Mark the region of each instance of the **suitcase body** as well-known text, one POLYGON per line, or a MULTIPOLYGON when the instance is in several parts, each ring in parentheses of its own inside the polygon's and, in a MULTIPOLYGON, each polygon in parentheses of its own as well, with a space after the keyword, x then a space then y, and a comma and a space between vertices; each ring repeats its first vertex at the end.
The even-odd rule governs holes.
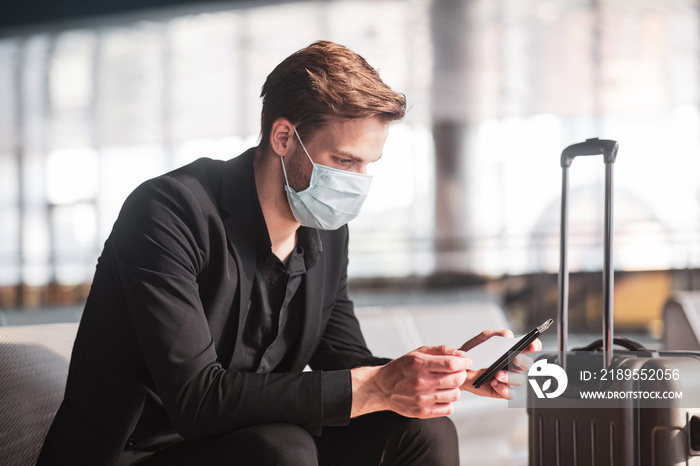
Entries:
MULTIPOLYGON (((542 405, 549 400, 539 400, 531 391, 528 397, 529 435, 529 465, 534 466, 618 465, 633 466, 700 465, 700 410, 686 407, 700 391, 696 378, 689 375, 700 373, 700 354, 683 352, 662 352, 647 355, 638 351, 616 351, 609 371, 642 369, 657 370, 676 369, 689 376, 678 380, 662 381, 657 384, 660 391, 679 392, 690 396, 680 400, 665 400, 657 407, 645 407, 644 402, 632 399, 615 401, 607 407, 593 408, 587 406, 555 408, 542 405)), ((610 382, 606 387, 599 383, 589 384, 586 389, 592 391, 630 392, 638 389, 630 379, 610 382)), ((575 367, 578 355, 569 353, 567 363, 575 367)), ((571 389, 577 392, 581 387, 575 387, 571 389)), ((586 359, 590 365, 590 355, 586 359)), ((556 361, 556 354, 551 356, 556 361)))
POLYGON ((565 368, 568 375, 568 387, 556 400, 538 397, 528 389, 527 406, 529 429, 529 466, 623 465, 628 466, 643 466, 700 465, 700 353, 677 351, 650 351, 627 339, 613 339, 612 312, 613 283, 612 248, 612 168, 617 152, 617 142, 594 139, 566 148, 562 155, 563 183, 562 191, 561 260, 559 279, 559 353, 541 355, 537 361, 544 359, 565 368), (568 352, 566 347, 568 310, 567 217, 568 169, 575 156, 603 154, 606 168, 606 198, 605 255, 603 277, 604 310, 603 315, 603 339, 585 348, 568 352), (620 399, 582 400, 582 392, 621 395, 620 399), (636 398, 656 393, 682 394, 682 398, 654 400, 636 398), (628 350, 613 350, 613 342, 623 344, 628 350), (641 381, 639 374, 647 374, 641 381), (654 380, 647 380, 650 373, 654 380))

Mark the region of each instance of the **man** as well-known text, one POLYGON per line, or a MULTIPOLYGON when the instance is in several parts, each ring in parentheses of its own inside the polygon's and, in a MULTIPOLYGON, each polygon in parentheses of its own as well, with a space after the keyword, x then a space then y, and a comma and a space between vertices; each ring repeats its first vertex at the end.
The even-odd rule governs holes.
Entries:
MULTIPOLYGON (((366 166, 380 159, 390 124, 404 117, 406 99, 383 84, 377 72, 355 53, 331 42, 318 42, 288 57, 271 73, 263 87, 262 133, 260 145, 227 162, 203 159, 143 184, 127 199, 101 254, 74 347, 64 399, 45 442, 39 464, 247 465, 380 464, 458 464, 456 430, 447 418, 460 394, 479 374, 461 351, 446 347, 423 347, 393 361, 373 357, 363 339, 346 287, 348 230, 345 224, 358 213, 371 182, 366 166)), ((507 373, 476 393, 508 398, 507 373)), ((498 332, 484 332, 461 349, 472 347, 498 332)), ((509 383, 522 383, 522 375, 510 374, 509 383)))

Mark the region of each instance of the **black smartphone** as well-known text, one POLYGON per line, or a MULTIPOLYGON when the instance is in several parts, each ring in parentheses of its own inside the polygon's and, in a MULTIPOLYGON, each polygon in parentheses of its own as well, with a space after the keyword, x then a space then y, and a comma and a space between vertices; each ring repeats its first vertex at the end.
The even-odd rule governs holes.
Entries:
POLYGON ((550 327, 553 322, 553 319, 549 319, 542 324, 534 328, 526 334, 512 347, 492 364, 472 385, 477 389, 496 375, 501 370, 507 368, 517 355, 526 349, 536 338, 550 327))

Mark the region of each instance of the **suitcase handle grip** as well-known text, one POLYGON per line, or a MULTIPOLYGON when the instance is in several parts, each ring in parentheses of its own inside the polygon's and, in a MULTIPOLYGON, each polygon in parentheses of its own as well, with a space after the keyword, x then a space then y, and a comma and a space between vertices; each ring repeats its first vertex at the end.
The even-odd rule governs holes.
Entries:
MULTIPOLYGON (((623 347, 628 350, 633 351, 647 351, 647 349, 641 344, 633 340, 626 338, 621 337, 613 339, 613 344, 623 347)), ((585 347, 576 349, 573 351, 597 351, 603 349, 603 339, 598 339, 585 347)))
POLYGON ((596 138, 591 138, 584 142, 571 145, 564 149, 561 156, 561 167, 569 167, 576 156, 600 155, 604 155, 604 163, 614 163, 618 152, 618 143, 613 140, 603 140, 596 138))

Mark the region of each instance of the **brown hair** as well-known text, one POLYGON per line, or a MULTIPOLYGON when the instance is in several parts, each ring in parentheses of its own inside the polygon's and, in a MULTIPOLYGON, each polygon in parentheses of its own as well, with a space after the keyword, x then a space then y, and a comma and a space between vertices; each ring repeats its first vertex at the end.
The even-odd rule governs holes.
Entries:
POLYGON ((405 96, 390 89, 381 79, 378 72, 359 55, 344 46, 329 41, 318 41, 286 58, 269 74, 262 88, 261 146, 264 150, 268 147, 273 121, 284 116, 296 125, 303 139, 311 139, 313 131, 335 118, 349 119, 378 116, 390 123, 404 118, 406 107, 405 96))

